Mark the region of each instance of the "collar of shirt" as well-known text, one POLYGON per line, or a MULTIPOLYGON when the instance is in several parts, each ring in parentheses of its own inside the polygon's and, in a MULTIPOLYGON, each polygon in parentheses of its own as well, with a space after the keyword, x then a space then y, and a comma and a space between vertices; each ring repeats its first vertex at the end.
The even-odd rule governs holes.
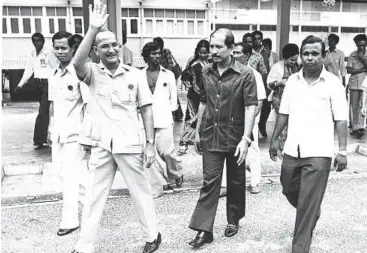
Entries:
POLYGON ((56 68, 55 67, 52 73, 54 75, 56 75, 58 72, 60 76, 62 76, 67 72, 71 73, 75 72, 74 65, 73 67, 73 62, 72 60, 64 70, 63 71, 60 67, 60 63, 56 68))
POLYGON ((124 74, 125 72, 129 72, 130 71, 128 67, 128 66, 125 65, 121 63, 121 60, 118 67, 113 75, 108 68, 101 62, 97 64, 97 67, 100 68, 100 69, 111 77, 116 77, 116 76, 124 74))
POLYGON ((34 57, 37 57, 41 55, 46 55, 50 53, 52 53, 51 50, 46 49, 43 47, 38 55, 37 54, 36 50, 35 48, 32 52, 32 56, 34 57))
MULTIPOLYGON (((235 60, 233 56, 229 56, 231 57, 231 62, 229 67, 224 71, 222 75, 226 72, 229 70, 227 69, 231 69, 240 74, 241 72, 238 66, 238 62, 235 60)), ((219 72, 217 67, 217 63, 215 62, 213 62, 212 67, 211 65, 210 70, 214 73, 218 74, 219 76, 219 72)))
MULTIPOLYGON (((327 77, 327 71, 323 65, 322 70, 318 79, 316 80, 311 84, 309 85, 314 85, 320 81, 321 80, 325 81, 327 77)), ((297 71, 296 75, 298 79, 303 81, 307 83, 307 82, 304 77, 303 72, 303 68, 298 72, 297 71)))

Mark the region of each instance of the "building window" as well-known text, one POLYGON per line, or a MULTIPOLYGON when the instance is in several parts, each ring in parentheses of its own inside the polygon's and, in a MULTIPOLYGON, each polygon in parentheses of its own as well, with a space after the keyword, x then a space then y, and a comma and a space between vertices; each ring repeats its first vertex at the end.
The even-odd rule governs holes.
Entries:
POLYGON ((139 15, 139 9, 137 8, 122 8, 121 11, 121 15, 123 24, 124 24, 122 29, 126 32, 127 36, 132 35, 138 35, 139 33, 138 21, 139 15))
POLYGON ((302 32, 327 32, 329 31, 329 27, 325 26, 302 26, 301 29, 302 32))
POLYGON ((276 31, 276 25, 260 25, 260 30, 263 31, 276 31))
POLYGON ((66 31, 66 17, 67 19, 66 7, 46 7, 46 14, 49 18, 48 17, 49 23, 49 30, 50 34, 56 33, 54 32, 56 31, 66 31))
POLYGON ((2 28, 2 33, 5 34, 7 33, 7 21, 4 17, 3 19, 2 28))
POLYGON ((341 33, 365 33, 365 28, 357 27, 341 27, 341 33))
POLYGON ((73 18, 72 20, 74 23, 74 33, 84 34, 83 33, 83 9, 79 7, 73 7, 72 10, 73 14, 73 18))
POLYGON ((42 30, 41 22, 40 17, 42 17, 42 7, 35 7, 23 6, 19 7, 13 6, 3 6, 3 29, 3 33, 12 34, 30 34, 36 32, 41 32, 42 30), (10 31, 8 31, 8 24, 10 24, 10 31))
MULTIPOLYGON (((158 36, 191 36, 204 35, 206 32, 205 19, 206 14, 205 10, 186 10, 164 9, 144 9, 143 24, 145 28, 144 31, 148 34, 155 34, 158 36)), ((130 15, 130 12, 125 11, 125 15, 130 15)))

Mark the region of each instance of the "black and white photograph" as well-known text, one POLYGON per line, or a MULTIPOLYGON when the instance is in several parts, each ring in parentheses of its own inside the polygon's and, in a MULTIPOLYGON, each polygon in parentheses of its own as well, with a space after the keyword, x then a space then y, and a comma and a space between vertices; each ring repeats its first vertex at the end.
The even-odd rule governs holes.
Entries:
POLYGON ((1 236, 0 251, 4 253, 245 253, 367 253, 367 0, 1 0, 2 24, 0 53, 2 78, 1 115, 1 236))

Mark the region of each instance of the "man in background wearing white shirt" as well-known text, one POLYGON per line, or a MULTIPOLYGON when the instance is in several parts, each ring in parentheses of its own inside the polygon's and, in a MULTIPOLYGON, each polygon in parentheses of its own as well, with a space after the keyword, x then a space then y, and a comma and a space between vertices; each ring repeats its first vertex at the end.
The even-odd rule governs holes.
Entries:
POLYGON ((169 181, 175 180, 176 186, 180 187, 183 182, 182 166, 174 147, 173 124, 172 112, 177 110, 177 94, 176 83, 174 75, 170 70, 166 69, 160 65, 161 52, 158 44, 154 42, 149 42, 143 47, 142 54, 143 57, 148 66, 142 70, 143 80, 146 81, 153 95, 153 106, 152 104, 155 134, 156 146, 158 154, 167 165, 167 172, 169 181))
POLYGON ((334 152, 334 126, 338 135, 339 151, 335 158, 334 167, 338 166, 337 171, 345 170, 347 163, 347 132, 348 109, 343 86, 341 80, 323 67, 323 61, 326 55, 325 44, 320 38, 310 35, 302 42, 301 51, 301 57, 303 68, 297 73, 290 76, 285 87, 273 135, 271 140, 269 153, 272 160, 276 160, 278 148, 278 137, 288 123, 288 135, 284 148, 284 155, 282 164, 280 180, 283 188, 283 193, 287 198, 290 204, 297 209, 292 249, 292 253, 309 253, 313 231, 320 216, 321 210, 321 205, 325 192, 330 171, 331 163, 334 152))
POLYGON ((44 49, 44 45, 45 41, 44 36, 40 33, 34 33, 32 36, 32 42, 35 48, 28 59, 27 64, 25 71, 21 80, 17 86, 14 91, 15 92, 19 91, 30 79, 36 86, 36 91, 38 96, 38 100, 40 104, 39 111, 35 124, 33 141, 35 146, 39 149, 42 148, 44 143, 47 143, 47 139, 49 120, 49 111, 48 90, 48 77, 53 67, 56 67, 58 62, 54 55, 52 51, 44 49), (32 75, 34 76, 31 80, 32 75))

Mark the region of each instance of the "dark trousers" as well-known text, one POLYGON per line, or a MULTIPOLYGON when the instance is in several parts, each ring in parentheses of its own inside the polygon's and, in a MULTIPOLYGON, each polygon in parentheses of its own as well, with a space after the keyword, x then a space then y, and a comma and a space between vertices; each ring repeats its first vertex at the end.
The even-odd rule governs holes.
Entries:
POLYGON ((203 231, 212 232, 214 222, 219 200, 224 163, 226 160, 227 174, 227 219, 228 223, 235 224, 245 215, 245 204, 246 190, 245 186, 246 182, 245 168, 245 164, 238 166, 236 162, 239 157, 234 157, 234 153, 216 152, 205 152, 203 155, 203 186, 200 192, 200 196, 188 227, 196 231, 203 231))
POLYGON ((264 132, 266 132, 266 123, 269 117, 271 110, 271 102, 264 100, 260 115, 259 125, 259 129, 261 133, 264 132))
POLYGON ((290 204, 297 209, 296 219, 292 247, 292 253, 308 253, 310 249, 312 234, 320 215, 321 210, 320 208, 326 188, 330 170, 331 162, 331 158, 318 157, 308 158, 295 158, 284 154, 280 178, 283 189, 283 193, 287 198, 290 204))
POLYGON ((49 109, 50 103, 48 100, 48 83, 47 79, 33 79, 36 85, 36 91, 38 96, 39 106, 39 110, 38 115, 36 119, 34 131, 34 137, 33 139, 34 143, 38 144, 47 143, 48 128, 49 122, 49 109))

